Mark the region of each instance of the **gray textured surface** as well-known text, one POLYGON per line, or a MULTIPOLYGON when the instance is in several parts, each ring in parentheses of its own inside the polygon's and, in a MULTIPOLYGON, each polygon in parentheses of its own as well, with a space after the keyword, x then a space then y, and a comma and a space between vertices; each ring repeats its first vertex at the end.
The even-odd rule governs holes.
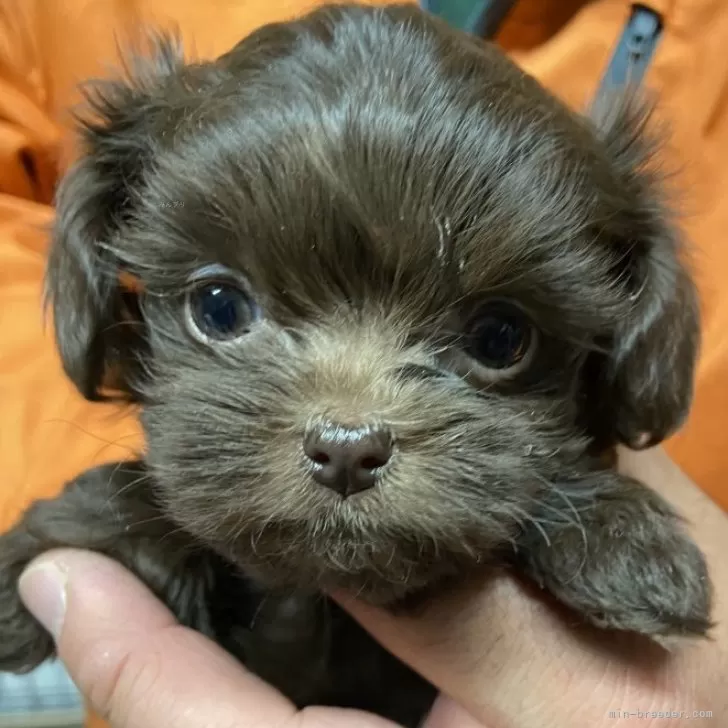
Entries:
POLYGON ((0 728, 75 728, 81 724, 84 713, 82 701, 72 681, 59 663, 45 663, 35 671, 23 676, 0 674, 0 728))

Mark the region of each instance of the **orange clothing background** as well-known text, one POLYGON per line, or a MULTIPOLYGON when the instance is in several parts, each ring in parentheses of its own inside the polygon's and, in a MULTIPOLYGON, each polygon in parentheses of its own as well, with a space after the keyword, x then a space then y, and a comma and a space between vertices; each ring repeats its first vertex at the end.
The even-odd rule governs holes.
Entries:
MULTIPOLYGON (((75 85, 89 77, 103 75, 116 65, 116 38, 129 38, 140 25, 175 26, 197 57, 214 58, 262 23, 288 18, 321 3, 311 0, 0 0, 0 463, 0 529, 6 528, 33 499, 58 492, 64 481, 97 463, 131 456, 142 444, 134 416, 113 406, 84 403, 64 377, 49 332, 43 331, 40 301, 54 186, 66 164, 70 124, 69 107, 80 99, 75 85)), ((675 460, 724 507, 728 510, 728 385, 728 157, 728 4, 723 0, 656 0, 646 3, 663 14, 665 29, 644 84, 660 94, 663 114, 673 126, 673 156, 680 166, 685 197, 685 227, 696 248, 704 315, 705 343, 698 374, 697 398, 688 426, 667 445, 675 460)), ((520 0, 499 34, 499 41, 523 67, 575 108, 584 108, 596 89, 630 11, 626 0, 520 0)))

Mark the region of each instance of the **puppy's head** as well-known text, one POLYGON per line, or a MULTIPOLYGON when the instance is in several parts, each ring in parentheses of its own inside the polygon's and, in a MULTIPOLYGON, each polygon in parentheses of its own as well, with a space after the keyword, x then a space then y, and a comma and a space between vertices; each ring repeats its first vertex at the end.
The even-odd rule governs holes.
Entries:
POLYGON ((591 468, 593 445, 657 443, 680 424, 689 406, 698 335, 695 292, 679 258, 678 240, 655 189, 642 113, 629 103, 609 103, 586 119, 572 114, 492 47, 472 41, 412 8, 369 9, 345 7, 322 9, 297 22, 263 28, 213 64, 186 64, 168 41, 160 41, 155 63, 136 70, 129 81, 108 86, 95 99, 96 116, 85 128, 86 153, 61 185, 48 281, 60 351, 68 374, 87 398, 98 398, 112 390, 142 404, 150 465, 162 503, 183 527, 270 584, 354 588, 371 599, 387 601, 483 558, 511 539, 546 489, 591 468))

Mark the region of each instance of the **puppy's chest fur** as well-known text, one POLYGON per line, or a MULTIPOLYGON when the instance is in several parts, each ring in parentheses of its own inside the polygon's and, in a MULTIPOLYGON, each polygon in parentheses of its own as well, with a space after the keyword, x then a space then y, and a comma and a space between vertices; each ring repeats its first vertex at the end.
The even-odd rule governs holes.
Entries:
POLYGON ((437 694, 434 688, 387 652, 335 603, 322 595, 273 593, 261 590, 246 578, 230 573, 218 579, 210 604, 212 621, 219 643, 262 679, 276 687, 300 707, 313 704, 362 709, 390 717, 404 726, 417 726, 437 694))

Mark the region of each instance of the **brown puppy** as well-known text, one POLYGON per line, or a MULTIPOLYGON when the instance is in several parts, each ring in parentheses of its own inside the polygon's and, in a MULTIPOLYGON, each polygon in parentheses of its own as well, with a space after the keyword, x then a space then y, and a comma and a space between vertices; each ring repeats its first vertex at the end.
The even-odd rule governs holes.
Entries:
POLYGON ((668 505, 652 491, 606 467, 604 456, 620 441, 636 447, 658 442, 680 425, 689 408, 699 333, 696 296, 654 173, 644 114, 629 103, 609 103, 586 119, 571 113, 495 49, 454 31, 409 6, 379 9, 350 6, 321 9, 297 22, 264 27, 215 62, 187 65, 171 42, 160 40, 155 64, 137 67, 128 82, 105 85, 93 98, 96 115, 84 128, 85 154, 61 185, 48 277, 58 342, 67 373, 86 397, 121 396, 140 405, 149 449, 140 460, 82 474, 56 501, 38 503, 0 543, 0 668, 28 670, 53 653, 52 642, 17 599, 16 580, 28 560, 52 546, 78 546, 108 552, 141 576, 185 622, 216 639, 299 704, 326 703, 366 708, 415 726, 433 699, 433 689, 382 650, 321 593, 334 588, 353 590, 363 599, 393 607, 483 565, 512 563, 593 624, 651 635, 703 635, 709 627, 710 587, 703 559, 668 505))

